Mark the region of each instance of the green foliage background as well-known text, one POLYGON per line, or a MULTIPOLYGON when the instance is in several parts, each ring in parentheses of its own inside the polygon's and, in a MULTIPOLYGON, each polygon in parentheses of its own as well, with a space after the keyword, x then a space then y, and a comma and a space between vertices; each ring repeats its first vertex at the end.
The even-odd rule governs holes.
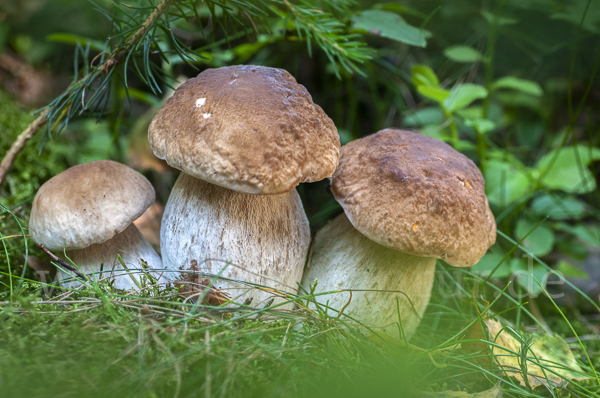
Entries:
MULTIPOLYGON (((600 3, 592 0, 450 0, 409 0, 389 2, 335 0, 269 1, 185 1, 191 7, 173 7, 168 30, 165 19, 155 35, 132 53, 128 71, 119 66, 108 81, 103 75, 83 93, 74 89, 73 107, 79 107, 67 124, 51 123, 52 129, 39 134, 20 155, 7 181, 0 189, 0 203, 11 211, 0 210, 0 232, 3 236, 20 234, 19 222, 26 227, 32 197, 43 181, 75 164, 106 158, 128 163, 131 148, 139 146, 151 117, 169 93, 169 86, 182 76, 192 77, 205 68, 237 64, 255 64, 284 68, 296 77, 336 123, 343 144, 390 126, 414 130, 448 142, 477 163, 486 178, 486 191, 498 225, 498 242, 473 269, 457 271, 439 263, 436 289, 442 291, 463 277, 475 286, 482 275, 501 289, 516 270, 538 278, 557 270, 576 285, 562 288, 568 295, 559 303, 567 308, 580 333, 588 333, 597 322, 600 251, 600 194, 598 188, 600 152, 600 94, 597 71, 600 59, 600 3)), ((133 2, 139 9, 105 0, 95 2, 34 0, 17 2, 0 0, 0 53, 9 52, 56 78, 58 95, 74 77, 84 79, 95 56, 123 46, 131 28, 149 15, 148 1, 133 2)), ((541 295, 542 288, 519 278, 512 280, 518 291, 533 295, 527 311, 523 299, 498 301, 519 329, 533 326, 570 335, 552 303, 541 295)), ((435 296, 416 340, 426 348, 442 342, 478 314, 462 302, 471 295, 465 287, 461 299, 446 300, 435 296)), ((25 106, 10 94, 0 90, 0 150, 2 154, 32 119, 31 110, 51 103, 51 96, 25 106)), ((298 187, 314 231, 342 211, 322 182, 298 187)), ((0 297, 8 298, 12 290, 9 274, 35 276, 24 267, 24 238, 10 238, 0 244, 0 297)), ((160 201, 164 203, 176 176, 174 171, 142 170, 156 187, 160 201)), ((57 101, 52 105, 60 122, 70 103, 57 101)), ((486 287, 481 298, 492 301, 495 291, 486 287)), ((589 343, 588 349, 596 353, 596 343, 589 343)))

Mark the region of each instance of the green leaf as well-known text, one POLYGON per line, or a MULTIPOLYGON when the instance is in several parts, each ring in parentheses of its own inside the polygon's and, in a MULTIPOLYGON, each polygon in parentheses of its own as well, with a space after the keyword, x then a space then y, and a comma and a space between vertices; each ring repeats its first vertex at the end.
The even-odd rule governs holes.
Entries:
POLYGON ((582 145, 577 145, 558 149, 551 151, 540 159, 536 167, 542 176, 541 184, 545 187, 551 189, 557 189, 569 193, 573 193, 580 194, 594 191, 596 188, 596 182, 594 177, 587 166, 591 161, 600 159, 600 149, 595 147, 589 148, 582 145), (556 155, 556 159, 552 162, 556 155))
MULTIPOLYGON (((523 166, 517 167, 510 163, 497 159, 491 159, 487 164, 484 175, 486 183, 485 187, 489 202, 495 205, 503 207, 508 205, 520 199, 530 191, 531 183, 527 173, 523 170, 527 169, 523 166)), ((517 164, 517 161, 513 161, 517 164)))
POLYGON ((529 233, 526 239, 522 242, 522 246, 537 256, 543 256, 547 254, 551 251, 555 241, 554 232, 543 224, 536 226, 538 224, 525 219, 522 219, 517 222, 515 230, 515 235, 519 240, 529 233))
POLYGON ((419 126, 433 125, 437 125, 441 124, 444 118, 443 111, 438 107, 426 107, 414 111, 407 115, 403 117, 403 125, 408 127, 419 126))
POLYGON ((548 271, 545 267, 539 264, 533 264, 528 262, 524 257, 520 259, 514 259, 510 261, 511 270, 517 283, 529 294, 535 297, 542 293, 542 289, 535 280, 536 278, 544 288, 546 286, 548 271))
POLYGON ((486 20, 488 23, 492 24, 496 23, 500 26, 505 25, 509 25, 514 24, 518 22, 519 21, 513 18, 512 18, 497 16, 496 15, 486 11, 481 11, 482 15, 486 20))
POLYGON ((431 33, 425 30, 410 25, 398 14, 392 12, 381 10, 367 10, 352 18, 352 27, 356 30, 362 31, 415 46, 422 47, 426 46, 426 39, 430 37, 431 33))
POLYGON ((422 95, 427 98, 431 99, 441 104, 450 96, 450 92, 441 88, 437 87, 429 86, 425 86, 417 86, 417 91, 422 95))
POLYGON ((118 92, 119 96, 126 97, 128 91, 128 93, 130 98, 135 99, 152 106, 158 110, 162 106, 163 102, 160 98, 158 98, 150 93, 140 90, 132 88, 128 88, 127 93, 124 88, 120 88, 118 92))
POLYGON ((438 78, 433 70, 429 66, 418 64, 416 64, 411 66, 411 76, 413 84, 417 87, 423 86, 439 87, 439 82, 438 78))
POLYGON ((85 47, 89 44, 91 49, 100 52, 104 51, 105 46, 103 42, 83 37, 78 35, 66 33, 54 33, 46 36, 46 40, 53 42, 75 45, 79 42, 79 43, 85 47))
POLYGON ((543 91, 540 85, 536 82, 528 80, 516 78, 516 77, 507 76, 499 79, 492 86, 492 90, 503 89, 510 89, 534 96, 543 96, 543 91))
POLYGON ((561 273, 567 277, 582 278, 589 279, 589 274, 582 270, 573 266, 565 261, 561 260, 555 269, 557 271, 561 273))
POLYGON ((479 119, 483 119, 483 107, 481 106, 471 106, 457 111, 456 113, 465 119, 473 119, 471 120, 479 119))
MULTIPOLYGON (((583 261, 589 256, 589 251, 585 242, 577 237, 570 234, 570 235, 562 237, 557 241, 557 250, 561 253, 567 256, 576 261, 583 261)), ((558 226, 557 229, 561 229, 558 226)))
POLYGON ((439 124, 437 125, 426 125, 419 129, 418 128, 418 132, 424 135, 446 142, 451 142, 451 137, 445 129, 441 128, 439 124))
POLYGON ((468 126, 472 127, 478 132, 484 134, 496 128, 496 124, 492 121, 487 119, 465 119, 465 124, 468 126))
POLYGON ((559 229, 569 232, 586 242, 590 244, 595 246, 600 247, 600 225, 589 225, 579 224, 575 226, 570 225, 565 223, 560 223, 558 226, 559 229))
POLYGON ((532 209, 535 214, 543 217, 547 216, 551 219, 558 220, 575 219, 579 219, 587 213, 587 204, 571 195, 560 196, 555 194, 546 194, 534 199, 531 205, 532 209))
POLYGON ((483 57, 477 50, 472 48, 468 46, 459 45, 455 46, 449 47, 444 50, 444 55, 451 60, 455 62, 462 63, 470 63, 478 61, 483 57))
POLYGON ((449 97, 444 101, 444 105, 449 112, 453 112, 466 107, 476 100, 484 98, 489 94, 486 88, 480 85, 469 83, 464 83, 453 89, 449 97))
MULTIPOLYGON (((555 386, 564 385, 570 380, 588 380, 588 376, 578 363, 578 361, 566 342, 559 336, 551 336, 546 333, 535 335, 530 335, 525 339, 517 332, 509 327, 505 327, 499 322, 493 319, 486 319, 485 323, 491 336, 497 345, 491 349, 496 361, 503 372, 519 381, 521 385, 534 389, 543 385, 551 392, 555 386), (525 373, 523 367, 524 356, 510 354, 508 350, 518 353, 522 347, 525 340, 528 340, 530 345, 526 354, 527 367, 525 373)), ((540 283, 544 283, 540 279, 536 277, 540 283)), ((537 286, 537 282, 532 282, 537 286)), ((578 352, 577 356, 582 355, 578 352)))
POLYGON ((454 148, 459 152, 464 152, 472 150, 476 150, 476 145, 470 141, 464 140, 460 140, 460 139, 454 143, 454 148))
POLYGON ((557 9, 555 13, 551 14, 551 19, 559 19, 567 21, 576 26, 581 24, 581 28, 595 34, 600 34, 600 7, 597 2, 593 1, 589 3, 586 1, 574 1, 570 2, 565 2, 557 9), (583 15, 585 18, 581 19, 583 15))
MULTIPOLYGON (((471 267, 471 271, 479 274, 485 277, 487 277, 496 267, 502 261, 504 256, 496 253, 486 253, 479 261, 478 263, 471 267)), ((505 262, 494 272, 493 277, 496 278, 500 278, 509 277, 512 272, 509 262, 505 262)))
POLYGON ((505 108, 520 109, 518 108, 530 109, 544 117, 549 117, 549 109, 542 101, 542 97, 537 97, 517 91, 512 90, 508 91, 500 91, 495 93, 495 99, 499 101, 505 108))

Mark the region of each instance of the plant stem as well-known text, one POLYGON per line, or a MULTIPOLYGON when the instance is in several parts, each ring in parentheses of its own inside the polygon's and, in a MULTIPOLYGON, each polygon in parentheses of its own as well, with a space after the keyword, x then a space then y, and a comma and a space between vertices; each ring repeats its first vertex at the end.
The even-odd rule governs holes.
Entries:
POLYGON ((488 115, 489 107, 489 101, 492 94, 492 86, 494 71, 494 63, 496 43, 497 34, 500 15, 500 11, 502 7, 502 2, 498 0, 494 14, 494 18, 491 22, 488 32, 486 47, 486 53, 484 61, 485 79, 485 86, 488 91, 488 95, 483 99, 483 118, 486 119, 488 115))
MULTIPOLYGON (((84 80, 97 71, 101 70, 107 73, 122 61, 127 53, 139 43, 144 37, 147 32, 162 15, 170 4, 182 0, 162 0, 152 12, 138 30, 131 36, 127 40, 124 46, 113 50, 105 62, 95 68, 91 71, 79 81, 84 80)), ((27 143, 48 121, 47 116, 52 108, 48 107, 17 137, 0 164, 0 187, 1 187, 17 157, 27 143)), ((66 92, 73 86, 70 86, 64 91, 66 92)))

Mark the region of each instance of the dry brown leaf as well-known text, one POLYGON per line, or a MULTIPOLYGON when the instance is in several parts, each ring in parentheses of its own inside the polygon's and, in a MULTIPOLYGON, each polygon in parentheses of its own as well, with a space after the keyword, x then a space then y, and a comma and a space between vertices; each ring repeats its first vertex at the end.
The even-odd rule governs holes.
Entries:
MULTIPOLYGON (((527 380, 532 389, 541 385, 565 386, 569 380, 585 380, 590 378, 583 376, 584 372, 577 362, 571 350, 562 338, 543 334, 534 337, 527 355, 527 380), (534 363, 540 363, 543 368, 534 363)), ((484 321, 490 334, 490 340, 500 346, 505 347, 508 351, 494 346, 493 350, 494 358, 499 367, 509 375, 516 378, 522 386, 527 386, 519 362, 519 355, 511 352, 520 353, 521 343, 508 330, 502 330, 502 324, 495 320, 489 319, 484 321)))
MULTIPOLYGON (((182 274, 182 278, 175 281, 174 284, 179 290, 180 294, 185 298, 189 298, 193 303, 199 297, 205 294, 204 299, 205 302, 212 306, 219 306, 231 300, 231 296, 225 292, 213 286, 213 287, 207 288, 210 284, 210 279, 202 279, 201 274, 197 273, 191 273, 187 272, 182 274), (204 292, 208 288, 208 292, 204 292)), ((191 260, 190 266, 186 269, 181 268, 181 270, 196 272, 199 272, 198 264, 196 260, 191 260)))
POLYGON ((164 211, 164 207, 157 202, 154 202, 139 218, 134 221, 134 224, 150 244, 156 247, 160 247, 160 234, 161 222, 164 211))
POLYGON ((490 365, 489 355, 484 357, 484 355, 489 353, 489 346, 484 342, 486 338, 479 322, 474 322, 467 330, 464 339, 467 340, 481 340, 483 341, 467 342, 462 343, 462 350, 469 354, 478 354, 478 356, 472 361, 482 367, 486 367, 490 365))
POLYGON ((147 304, 145 304, 141 307, 140 312, 142 316, 152 316, 153 314, 153 312, 147 304))

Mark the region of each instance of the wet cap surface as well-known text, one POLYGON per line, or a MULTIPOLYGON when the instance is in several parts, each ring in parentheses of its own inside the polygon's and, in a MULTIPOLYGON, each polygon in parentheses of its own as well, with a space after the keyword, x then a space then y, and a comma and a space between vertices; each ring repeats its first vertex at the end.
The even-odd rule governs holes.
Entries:
POLYGON ((156 156, 189 175, 240 192, 256 194, 275 194, 288 192, 301 182, 319 181, 332 175, 338 163, 340 143, 336 128, 331 120, 318 105, 314 104, 309 93, 285 70, 256 66, 232 66, 207 70, 180 86, 171 98, 166 101, 153 120, 149 129, 149 140, 156 156))
POLYGON ((30 231, 34 240, 53 250, 65 248, 70 250, 81 249, 96 243, 102 243, 124 230, 148 208, 155 198, 155 192, 149 181, 141 174, 125 165, 109 160, 100 160, 72 167, 49 180, 39 189, 34 199, 30 221, 30 231))
POLYGON ((495 241, 496 225, 484 192, 484 180, 480 171, 474 163, 444 142, 416 133, 401 130, 385 129, 373 135, 356 140, 342 147, 339 167, 332 178, 332 191, 356 229, 369 238, 382 245, 413 255, 443 259, 453 266, 464 267, 474 265, 495 241))

